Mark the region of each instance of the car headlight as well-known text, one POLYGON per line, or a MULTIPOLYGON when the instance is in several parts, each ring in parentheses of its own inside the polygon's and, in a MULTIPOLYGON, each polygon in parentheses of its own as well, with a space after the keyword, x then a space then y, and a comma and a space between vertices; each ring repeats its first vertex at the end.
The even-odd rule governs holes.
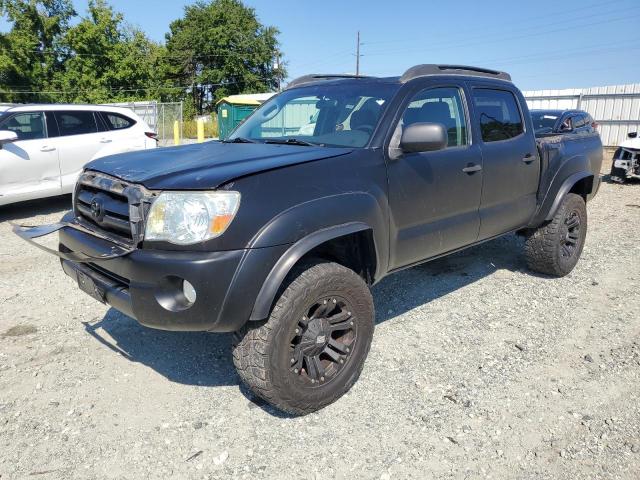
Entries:
POLYGON ((239 192, 229 191, 215 191, 213 192, 162 192, 153 202, 147 217, 145 236, 145 240, 166 241, 174 244, 185 245, 192 244, 215 238, 223 234, 235 216, 239 206, 241 196, 239 192))

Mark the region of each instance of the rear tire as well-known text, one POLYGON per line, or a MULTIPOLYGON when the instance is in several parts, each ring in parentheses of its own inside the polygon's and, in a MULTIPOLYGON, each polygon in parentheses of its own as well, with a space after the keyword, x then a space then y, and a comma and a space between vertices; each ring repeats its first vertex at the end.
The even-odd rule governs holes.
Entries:
POLYGON ((239 375, 252 392, 282 411, 297 415, 304 415, 322 408, 338 399, 351 388, 359 376, 372 341, 374 326, 374 309, 371 294, 366 284, 355 272, 336 263, 317 262, 298 269, 289 276, 290 282, 277 300, 268 320, 262 324, 249 323, 234 335, 233 360, 239 375))
POLYGON ((567 275, 576 265, 583 250, 587 231, 587 214, 585 201, 581 196, 570 193, 565 196, 552 220, 540 227, 528 233, 525 243, 525 252, 528 266, 531 270, 545 274, 560 277, 567 275))

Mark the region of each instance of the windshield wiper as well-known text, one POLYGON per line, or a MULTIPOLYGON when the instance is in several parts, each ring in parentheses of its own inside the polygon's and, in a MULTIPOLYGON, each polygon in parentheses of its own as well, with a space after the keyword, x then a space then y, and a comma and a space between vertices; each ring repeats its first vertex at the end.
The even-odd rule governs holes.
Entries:
POLYGON ((277 144, 285 144, 305 146, 317 146, 320 144, 310 142, 303 140, 295 138, 290 138, 285 140, 283 139, 273 139, 265 140, 264 143, 277 144))
POLYGON ((250 139, 242 137, 235 137, 235 138, 228 140, 224 140, 221 142, 226 143, 258 143, 257 141, 250 139))

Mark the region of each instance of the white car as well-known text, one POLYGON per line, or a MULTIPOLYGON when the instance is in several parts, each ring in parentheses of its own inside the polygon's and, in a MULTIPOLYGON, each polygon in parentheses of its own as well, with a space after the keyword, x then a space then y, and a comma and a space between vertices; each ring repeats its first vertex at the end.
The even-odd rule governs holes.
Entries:
POLYGON ((109 155, 143 149, 156 148, 156 135, 142 119, 128 108, 93 105, 6 105, 0 105, 0 206, 20 201, 59 195, 72 192, 77 178, 85 165, 92 160, 109 155))

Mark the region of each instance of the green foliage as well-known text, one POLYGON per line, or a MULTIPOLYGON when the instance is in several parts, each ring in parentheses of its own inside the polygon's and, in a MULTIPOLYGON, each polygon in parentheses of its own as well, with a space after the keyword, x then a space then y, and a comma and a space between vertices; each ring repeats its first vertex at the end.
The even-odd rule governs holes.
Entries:
POLYGON ((207 3, 201 1, 185 8, 185 17, 172 22, 167 37, 167 73, 184 85, 189 85, 188 92, 195 113, 212 112, 216 101, 227 95, 248 92, 261 92, 273 90, 285 74, 284 69, 274 69, 278 47, 276 36, 280 32, 274 27, 266 27, 260 24, 253 9, 245 6, 238 0, 214 0, 207 3))
POLYGON ((68 28, 70 19, 75 15, 71 0, 0 0, 0 15, 5 16, 12 25, 10 33, 0 33, 0 101, 24 102, 29 101, 45 101, 50 99, 48 94, 44 93, 35 94, 30 92, 41 92, 46 90, 53 76, 61 66, 57 53, 60 49, 60 42, 68 28), (28 92, 26 93, 8 93, 13 91, 28 92))
POLYGON ((87 14, 71 23, 77 16, 71 0, 0 0, 0 15, 5 16, 13 28, 7 33, 0 33, 0 102, 81 102, 96 103, 155 99, 163 101, 186 100, 184 118, 191 118, 200 113, 212 111, 216 100, 232 93, 271 91, 286 73, 273 68, 278 49, 277 29, 260 25, 253 9, 246 7, 238 0, 215 0, 186 7, 184 18, 172 22, 165 46, 152 41, 141 31, 128 25, 121 14, 113 10, 106 0, 90 0, 87 14))
POLYGON ((164 48, 148 39, 142 32, 126 25, 122 15, 116 12, 103 0, 90 0, 89 5, 89 14, 76 25, 68 29, 62 41, 62 61, 65 67, 55 75, 52 84, 52 90, 63 92, 58 95, 59 101, 74 102, 101 103, 111 101, 123 101, 156 98, 158 88, 162 86, 159 72, 163 60, 164 48))

